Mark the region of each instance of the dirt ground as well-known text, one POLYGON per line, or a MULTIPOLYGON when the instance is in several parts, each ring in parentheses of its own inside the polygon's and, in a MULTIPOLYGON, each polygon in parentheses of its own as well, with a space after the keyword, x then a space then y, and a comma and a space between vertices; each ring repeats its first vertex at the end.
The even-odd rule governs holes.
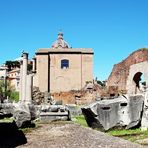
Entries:
POLYGON ((27 139, 27 143, 17 147, 20 148, 142 148, 142 146, 137 144, 132 143, 128 141, 115 137, 110 136, 104 133, 94 130, 90 128, 86 128, 81 126, 77 124, 61 122, 57 122, 57 123, 44 124, 40 124, 38 128, 35 129, 30 132, 25 134, 25 136, 27 139))

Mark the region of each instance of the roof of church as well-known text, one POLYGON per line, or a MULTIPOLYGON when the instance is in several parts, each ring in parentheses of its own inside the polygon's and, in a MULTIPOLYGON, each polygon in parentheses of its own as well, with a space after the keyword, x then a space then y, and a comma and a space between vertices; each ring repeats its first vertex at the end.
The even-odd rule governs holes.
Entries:
POLYGON ((65 54, 63 53, 68 54, 93 54, 93 50, 90 48, 71 48, 66 41, 64 41, 63 37, 63 33, 61 32, 58 33, 58 38, 53 44, 51 48, 41 48, 37 50, 36 54, 65 54))
POLYGON ((52 44, 52 48, 70 48, 68 44, 63 38, 63 34, 64 33, 60 32, 58 34, 58 39, 52 44))
POLYGON ((84 54, 82 53, 87 54, 93 54, 93 50, 90 48, 64 48, 66 49, 60 48, 56 49, 56 50, 52 48, 41 48, 37 50, 36 54, 51 54, 49 53, 53 54, 52 53, 58 54, 63 53, 67 54, 68 53, 77 53, 82 54, 80 53, 84 54))

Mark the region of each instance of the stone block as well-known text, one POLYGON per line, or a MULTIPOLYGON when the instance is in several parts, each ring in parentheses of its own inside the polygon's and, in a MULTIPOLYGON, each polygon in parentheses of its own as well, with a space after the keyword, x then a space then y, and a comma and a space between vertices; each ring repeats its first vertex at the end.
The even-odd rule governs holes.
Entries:
POLYGON ((104 129, 102 130, 107 130, 114 127, 121 127, 132 128, 136 126, 140 123, 142 115, 144 98, 142 95, 137 95, 133 96, 121 96, 115 99, 105 100, 101 100, 91 104, 82 108, 82 112, 84 115, 87 122, 90 127, 104 129))
POLYGON ((40 115, 40 121, 43 122, 48 122, 61 120, 64 121, 68 120, 69 116, 68 118, 69 115, 68 112, 57 112, 59 113, 51 112, 41 112, 40 115))

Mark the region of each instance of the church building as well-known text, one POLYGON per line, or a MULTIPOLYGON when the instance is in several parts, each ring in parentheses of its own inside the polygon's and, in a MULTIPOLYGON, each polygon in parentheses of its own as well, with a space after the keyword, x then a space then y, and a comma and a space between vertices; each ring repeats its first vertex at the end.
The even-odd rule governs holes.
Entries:
POLYGON ((40 91, 43 92, 47 91, 52 93, 57 92, 67 92, 71 90, 80 90, 89 82, 93 82, 93 50, 89 48, 71 48, 66 41, 64 41, 63 37, 63 33, 59 32, 61 33, 58 33, 58 38, 53 44, 50 48, 42 48, 37 50, 34 60, 34 64, 33 68, 35 73, 33 82, 35 86, 39 87, 40 91))

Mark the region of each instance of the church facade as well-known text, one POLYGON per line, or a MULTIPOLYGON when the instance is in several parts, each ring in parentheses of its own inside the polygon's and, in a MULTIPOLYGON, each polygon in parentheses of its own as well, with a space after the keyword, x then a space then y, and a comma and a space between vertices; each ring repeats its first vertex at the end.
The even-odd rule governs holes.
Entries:
POLYGON ((40 91, 44 92, 47 91, 52 93, 57 92, 67 92, 71 90, 81 90, 88 82, 92 83, 93 81, 93 50, 89 48, 70 48, 67 42, 64 41, 63 37, 63 33, 59 33, 58 35, 58 39, 54 42, 51 48, 46 48, 38 49, 35 56, 34 63, 34 70, 35 72, 33 85, 39 87, 40 91))

